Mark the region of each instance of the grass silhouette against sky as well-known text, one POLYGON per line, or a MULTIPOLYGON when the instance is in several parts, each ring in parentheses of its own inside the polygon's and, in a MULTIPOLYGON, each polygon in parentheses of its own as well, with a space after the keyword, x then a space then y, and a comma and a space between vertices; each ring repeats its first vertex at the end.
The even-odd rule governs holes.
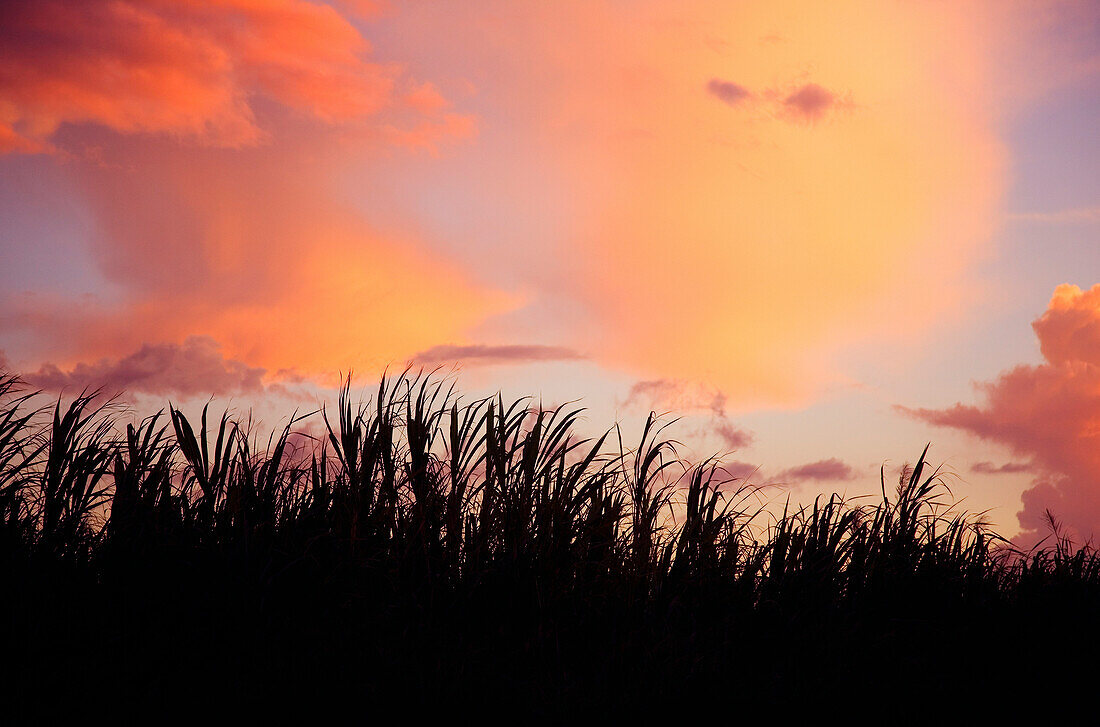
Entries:
POLYGON ((176 697, 198 675, 270 706, 285 694, 476 701, 487 683, 521 707, 565 713, 583 704, 609 709, 688 692, 758 694, 762 704, 864 687, 943 694, 961 682, 992 691, 1015 668, 1040 692, 1085 693, 1090 671, 1055 668, 1094 648, 1100 493, 1100 5, 1090 0, 904 1, 516 0, 18 0, 0 3, 0 488, 5 649, 22 668, 14 704, 58 704, 56 684, 91 698, 99 683, 73 679, 74 671, 118 674, 114 687, 139 699, 176 697), (965 642, 973 659, 927 648, 965 642))
MULTIPOLYGON (((1092 678, 1066 658, 1096 645, 1095 610, 1100 593, 1100 554, 1070 542, 1052 517, 1045 545, 1024 553, 996 534, 979 516, 962 511, 925 453, 871 498, 819 497, 811 506, 769 512, 756 489, 711 462, 682 461, 664 423, 648 417, 637 445, 626 446, 617 428, 592 441, 575 436, 576 408, 540 409, 498 398, 463 402, 445 382, 422 375, 385 378, 371 400, 355 401, 345 386, 334 409, 321 411, 321 436, 301 436, 302 417, 265 439, 245 420, 204 410, 195 422, 174 407, 134 424, 104 399, 85 395, 51 405, 12 377, 0 379, 0 568, 6 660, 20 667, 3 688, 20 700, 52 699, 76 706, 96 697, 109 674, 113 698, 131 704, 178 701, 201 674, 207 704, 230 701, 288 707, 369 703, 377 710, 413 704, 423 713, 473 707, 514 710, 515 715, 604 714, 708 692, 762 707, 814 702, 846 688, 905 702, 965 682, 975 696, 1006 679, 1005 664, 1024 655, 1066 666, 1029 675, 1029 684, 1045 701, 1073 698, 1092 678), (984 668, 949 652, 956 642, 982 657, 984 668)), ((967 700, 959 693, 936 704, 967 700)))

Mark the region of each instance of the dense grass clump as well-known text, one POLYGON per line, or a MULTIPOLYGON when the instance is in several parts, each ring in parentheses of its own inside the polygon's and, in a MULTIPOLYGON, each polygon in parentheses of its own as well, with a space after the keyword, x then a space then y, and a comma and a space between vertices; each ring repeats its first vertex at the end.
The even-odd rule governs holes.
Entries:
POLYGON ((718 462, 685 463, 652 414, 637 446, 625 446, 616 429, 593 441, 576 436, 579 409, 544 410, 495 398, 464 403, 432 376, 385 378, 369 401, 355 402, 345 385, 335 408, 291 423, 262 442, 246 422, 204 411, 196 422, 175 409, 123 426, 119 410, 90 394, 46 405, 8 374, 0 378, 0 580, 5 660, 17 674, 4 684, 17 700, 135 699, 224 698, 324 704, 513 705, 544 715, 608 711, 669 700, 750 698, 756 706, 860 692, 883 697, 998 689, 1025 670, 1031 689, 1074 691, 1089 686, 1091 674, 1062 669, 1070 658, 1096 645, 1100 555, 1060 538, 1033 553, 1018 553, 977 518, 955 511, 944 483, 922 455, 893 488, 884 481, 872 503, 831 497, 772 516, 744 483, 726 477, 718 462))

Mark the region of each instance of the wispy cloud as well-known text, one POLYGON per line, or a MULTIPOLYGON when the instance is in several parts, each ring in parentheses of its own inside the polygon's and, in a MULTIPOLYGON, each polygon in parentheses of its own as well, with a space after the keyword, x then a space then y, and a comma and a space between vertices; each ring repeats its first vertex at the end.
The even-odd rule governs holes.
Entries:
POLYGON ((834 481, 844 481, 854 479, 856 473, 851 466, 836 458, 830 458, 789 468, 778 473, 774 479, 779 482, 790 482, 795 483, 807 481, 823 482, 834 481))
POLYGON ((740 480, 748 480, 754 477, 759 471, 759 466, 747 462, 739 461, 724 462, 721 468, 729 477, 740 480))
POLYGON ((718 415, 724 415, 727 398, 723 392, 714 387, 694 382, 667 378, 636 381, 632 386, 623 404, 627 407, 636 406, 646 406, 659 410, 683 412, 706 410, 718 415))
POLYGON ((1000 465, 996 465, 991 462, 983 461, 972 465, 971 472, 982 474, 1014 474, 1034 471, 1034 467, 1029 463, 1010 462, 1000 465))
POLYGON ((750 446, 753 440, 752 434, 734 424, 727 411, 727 396, 717 388, 699 383, 672 379, 655 379, 635 382, 623 403, 623 407, 645 407, 657 411, 684 414, 698 411, 709 412, 709 422, 696 432, 702 436, 716 436, 727 450, 738 450, 750 446))
POLYGON ((582 354, 570 348, 541 345, 493 345, 476 344, 472 345, 439 345, 417 353, 413 358, 413 363, 423 365, 432 365, 455 362, 473 365, 514 365, 528 363, 559 361, 575 361, 587 358, 582 354))

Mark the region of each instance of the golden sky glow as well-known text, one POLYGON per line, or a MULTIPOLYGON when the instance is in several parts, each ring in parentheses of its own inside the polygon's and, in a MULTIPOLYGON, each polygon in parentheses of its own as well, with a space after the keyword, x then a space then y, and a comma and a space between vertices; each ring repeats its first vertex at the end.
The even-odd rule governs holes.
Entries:
POLYGON ((590 33, 617 26, 595 64, 585 52, 562 52, 577 65, 566 68, 565 99, 551 99, 548 130, 567 148, 584 147, 576 178, 591 194, 590 227, 575 239, 572 254, 593 304, 615 336, 596 334, 592 343, 613 360, 649 375, 708 380, 736 398, 773 402, 805 397, 832 373, 823 366, 822 351, 850 336, 913 334, 942 310, 962 302, 957 277, 989 237, 1004 173, 1002 155, 984 106, 981 48, 958 40, 971 37, 966 20, 923 5, 855 2, 820 5, 777 2, 745 6, 711 2, 623 15, 627 27, 591 22, 590 33), (705 89, 711 78, 738 84, 747 95, 728 104, 705 89), (826 104, 811 115, 791 101, 806 87, 821 88, 826 104), (655 331, 663 331, 669 345, 652 346, 655 331), (960 69, 945 83, 944 68, 960 69))

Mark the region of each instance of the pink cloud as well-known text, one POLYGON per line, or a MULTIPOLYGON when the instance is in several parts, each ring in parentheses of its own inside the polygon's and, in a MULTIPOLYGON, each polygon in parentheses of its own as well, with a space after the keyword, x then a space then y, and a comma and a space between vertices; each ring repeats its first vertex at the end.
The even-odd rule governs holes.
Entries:
POLYGON ((675 379, 654 379, 639 381, 633 384, 623 404, 625 406, 643 406, 682 413, 697 410, 709 410, 717 415, 725 413, 726 397, 721 391, 711 386, 675 379))
POLYGON ((972 464, 971 471, 980 474, 1014 474, 1033 471, 1034 467, 1028 463, 1009 462, 999 466, 987 461, 983 461, 972 464))
POLYGON ((836 96, 831 92, 816 83, 808 83, 799 88, 784 99, 783 104, 785 108, 806 120, 815 121, 821 118, 836 102, 836 96))
POLYGON ((622 406, 627 407, 642 407, 657 411, 669 412, 678 415, 701 411, 710 413, 708 422, 694 433, 702 437, 713 436, 720 440, 727 450, 738 450, 750 446, 753 441, 753 435, 732 422, 727 411, 727 397, 723 392, 713 387, 693 382, 671 379, 640 380, 632 386, 622 406))
POLYGON ((586 357, 572 349, 554 346, 536 345, 439 345, 418 353, 413 358, 414 364, 431 365, 454 362, 460 362, 475 365, 519 364, 539 362, 581 360, 586 357))
POLYGON ((850 480, 855 477, 855 472, 851 466, 835 458, 830 458, 797 466, 784 470, 777 475, 775 479, 780 482, 800 482, 809 480, 817 482, 828 481, 839 481, 850 480))
POLYGON ((1025 542, 1045 533, 1045 511, 1050 510, 1083 537, 1100 532, 1100 284, 1085 292, 1073 285, 1058 286, 1047 310, 1033 325, 1046 362, 1036 366, 1021 365, 1004 372, 993 381, 976 385, 984 403, 980 405, 957 404, 945 409, 899 409, 933 425, 955 428, 1006 446, 1014 455, 1031 458, 1038 475, 1023 496, 1024 509, 1018 514, 1025 542))
POLYGON ((1042 355, 1052 364, 1062 364, 1074 361, 1084 362, 1100 367, 1100 285, 1094 286, 1091 290, 1082 292, 1077 286, 1063 285, 1056 289, 1047 311, 1032 324, 1040 343, 1042 355))
POLYGON ((739 461, 732 461, 723 464, 721 468, 726 474, 729 477, 740 480, 748 480, 759 472, 759 466, 747 462, 739 461))
POLYGON ((730 106, 734 106, 751 96, 751 92, 744 87, 738 84, 716 78, 712 78, 707 85, 707 91, 713 96, 730 106))
POLYGON ((146 344, 134 353, 117 360, 103 359, 94 363, 80 363, 66 371, 52 364, 45 364, 37 371, 22 377, 30 386, 53 391, 68 390, 101 389, 106 395, 142 393, 146 394, 188 396, 221 395, 262 391, 264 370, 224 357, 218 344, 212 338, 195 336, 185 340, 183 344, 146 344))
POLYGON ((713 423, 711 431, 719 437, 723 442, 727 449, 732 450, 742 449, 750 446, 753 440, 753 435, 749 432, 736 426, 723 417, 713 423))

